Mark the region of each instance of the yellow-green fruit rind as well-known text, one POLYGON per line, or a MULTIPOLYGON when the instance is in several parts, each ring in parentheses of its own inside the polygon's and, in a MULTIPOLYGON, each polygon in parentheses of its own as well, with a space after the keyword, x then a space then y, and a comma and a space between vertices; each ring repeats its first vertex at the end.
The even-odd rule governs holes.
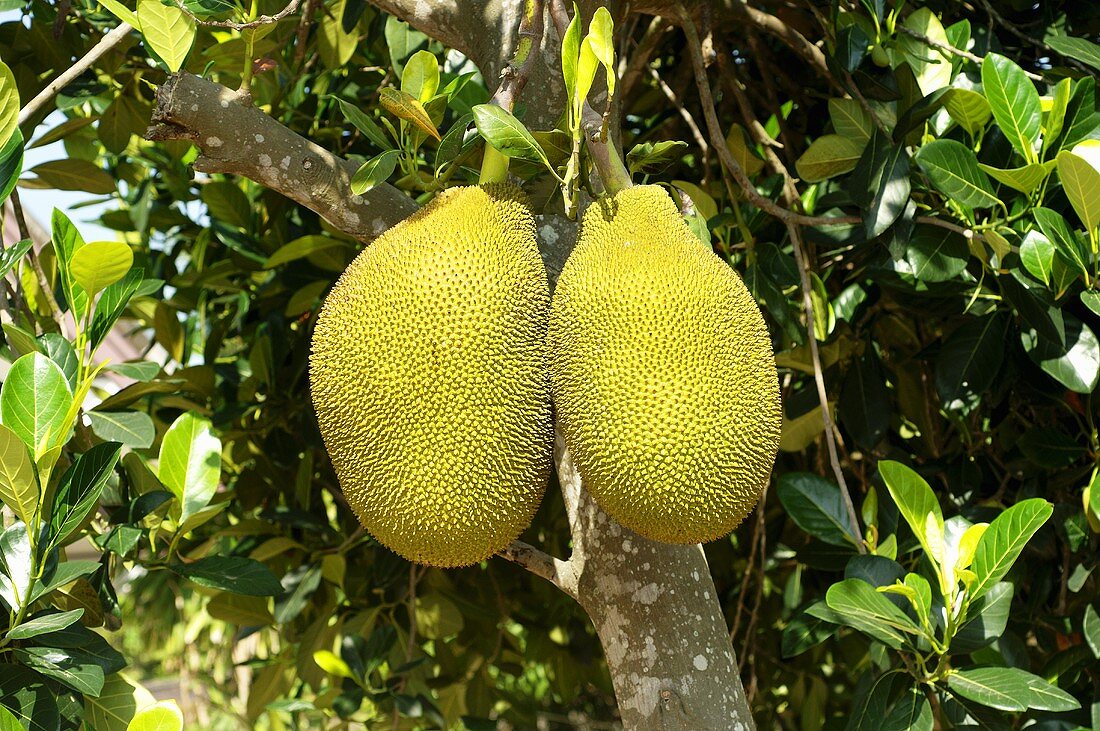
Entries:
POLYGON ((385 233, 353 261, 326 299, 312 339, 311 389, 321 431, 346 499, 368 531, 381 543, 409 560, 440 567, 471 565, 500 551, 528 526, 545 490, 551 463, 553 432, 547 368, 546 336, 550 296, 546 274, 536 244, 534 221, 521 192, 510 185, 447 189, 417 213, 385 233))
POLYGON ((736 273, 696 238, 665 191, 655 185, 625 189, 610 200, 592 206, 584 215, 579 243, 565 265, 553 297, 549 330, 552 392, 562 430, 586 486, 601 507, 622 524, 647 538, 672 543, 707 542, 728 533, 752 510, 770 474, 778 448, 781 420, 778 378, 768 330, 754 299, 736 273))

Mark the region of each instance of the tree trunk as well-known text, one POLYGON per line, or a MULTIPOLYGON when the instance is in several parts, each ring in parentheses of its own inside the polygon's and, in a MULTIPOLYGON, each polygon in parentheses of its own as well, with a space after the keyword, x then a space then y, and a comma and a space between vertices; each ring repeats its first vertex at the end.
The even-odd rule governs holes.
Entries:
MULTIPOLYGON (((604 649, 626 731, 748 731, 753 726, 718 597, 701 547, 668 545, 646 540, 612 520, 588 495, 559 436, 555 454, 575 550, 568 561, 553 560, 528 546, 522 553, 542 556, 526 566, 572 595, 591 617, 604 649)), ((188 139, 203 152, 195 166, 207 172, 240 174, 292 199, 323 216, 341 231, 367 242, 411 212, 416 204, 390 185, 378 185, 363 197, 352 195, 349 181, 355 165, 325 151, 256 109, 242 105, 232 90, 181 72, 160 88, 148 137, 156 139, 188 139)), ((551 279, 555 280, 576 239, 577 223, 553 215, 538 218, 540 248, 551 279)))

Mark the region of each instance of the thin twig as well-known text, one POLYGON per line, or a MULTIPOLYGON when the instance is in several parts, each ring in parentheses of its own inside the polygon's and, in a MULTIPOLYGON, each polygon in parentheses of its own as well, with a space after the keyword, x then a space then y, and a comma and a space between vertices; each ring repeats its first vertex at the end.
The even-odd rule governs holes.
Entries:
MULTIPOLYGON (((28 251, 28 258, 32 267, 36 274, 40 288, 47 302, 51 315, 59 330, 63 331, 63 312, 54 296, 52 286, 39 260, 33 242, 31 247, 28 251)), ((13 189, 10 195, 10 199, 21 239, 32 239, 29 230, 21 203, 18 191, 13 189)))
MULTIPOLYGON (((902 25, 898 26, 898 30, 903 34, 918 40, 933 48, 940 50, 946 53, 958 56, 971 61, 980 66, 981 66, 984 60, 983 58, 967 51, 937 41, 927 36, 902 25)), ((1035 81, 1043 81, 1043 76, 1024 70, 1028 78, 1035 81)))
POLYGON ((103 37, 86 55, 76 62, 46 87, 21 109, 18 118, 18 125, 22 126, 43 106, 53 98, 59 91, 78 77, 102 56, 121 42, 133 29, 128 23, 122 23, 103 37))
POLYGON ((236 30, 243 30, 255 28, 265 25, 276 23, 295 12, 301 4, 302 0, 291 0, 286 7, 273 15, 260 15, 256 19, 242 23, 231 21, 218 21, 199 18, 191 12, 181 0, 177 0, 176 7, 180 10, 198 25, 236 30))
POLYGON ((511 112, 519 95, 527 83, 529 76, 537 63, 544 33, 544 21, 543 0, 525 0, 523 14, 518 31, 518 38, 515 53, 510 63, 501 73, 501 81, 490 102, 511 112))
POLYGON ((678 96, 663 79, 655 68, 650 67, 649 72, 661 91, 677 110, 687 126, 704 156, 704 167, 706 167, 709 154, 709 146, 703 134, 691 113, 686 108, 678 96))
POLYGON ((1032 37, 1020 30, 1006 19, 986 0, 979 0, 980 3, 990 17, 990 19, 1003 27, 1018 38, 1037 47, 1053 52, 1058 53, 1066 59, 1068 63, 1090 74, 1093 72, 1090 69, 1076 60, 1059 52, 1040 39, 1032 37))
POLYGON ((807 259, 802 245, 801 232, 796 223, 788 220, 787 227, 799 271, 804 309, 809 320, 807 324, 808 337, 816 387, 822 412, 826 444, 832 469, 836 478, 850 523, 850 527, 857 541, 857 548, 860 553, 867 553, 855 508, 842 470, 836 445, 835 426, 829 405, 815 329, 816 315, 813 299, 807 259))
MULTIPOLYGON (((719 157, 751 200, 766 202, 766 206, 759 206, 781 219, 787 227, 799 270, 804 307, 808 322, 807 327, 815 378, 824 421, 826 442, 832 467, 848 513, 853 534, 857 539, 857 548, 862 553, 866 552, 854 507, 840 463, 835 441, 835 427, 829 407, 814 328, 816 317, 807 258, 803 248, 800 228, 801 219, 814 219, 781 207, 760 195, 725 145, 721 127, 718 121, 703 59, 702 49, 693 22, 684 7, 680 5, 680 16, 695 70, 696 80, 713 145, 719 153, 719 157)), ((795 205, 798 199, 789 172, 782 168, 786 182, 784 193, 788 200, 788 205, 795 205)))

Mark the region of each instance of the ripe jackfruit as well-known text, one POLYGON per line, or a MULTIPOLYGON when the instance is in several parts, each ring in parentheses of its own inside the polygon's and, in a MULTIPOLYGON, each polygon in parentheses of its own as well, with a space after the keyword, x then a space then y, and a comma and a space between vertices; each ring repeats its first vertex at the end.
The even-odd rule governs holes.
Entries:
POLYGON ((521 192, 508 185, 448 189, 415 214, 385 233, 353 261, 326 299, 312 339, 311 388, 321 432, 348 503, 373 537, 408 560, 443 567, 471 565, 501 550, 528 526, 545 490, 550 468, 553 436, 545 341, 549 308, 549 285, 536 245, 534 222, 521 192))
POLYGON ((734 271, 694 237, 663 188, 641 185, 621 191, 611 199, 591 206, 584 216, 579 243, 565 265, 553 297, 549 332, 552 393, 564 436, 587 487, 600 506, 623 525, 648 538, 671 543, 701 543, 727 534, 752 510, 769 476, 778 448, 781 420, 778 378, 767 327, 752 296, 734 271))

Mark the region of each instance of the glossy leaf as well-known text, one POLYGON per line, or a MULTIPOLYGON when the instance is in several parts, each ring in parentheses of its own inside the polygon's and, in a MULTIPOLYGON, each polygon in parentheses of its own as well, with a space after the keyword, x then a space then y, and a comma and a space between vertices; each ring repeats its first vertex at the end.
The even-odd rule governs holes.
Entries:
MULTIPOLYGON (((922 94, 926 96, 950 84, 952 76, 952 67, 950 59, 943 51, 927 44, 921 40, 907 35, 903 35, 898 38, 900 47, 905 50, 905 59, 912 69, 922 94)), ((911 13, 904 21, 904 26, 915 33, 927 38, 942 46, 949 43, 946 33, 939 19, 930 8, 922 7, 911 13)))
POLYGON ((40 493, 33 464, 24 441, 7 426, 0 425, 0 498, 25 525, 33 524, 40 497, 40 493))
POLYGON ((1067 388, 1078 393, 1091 393, 1100 378, 1100 342, 1091 329, 1069 314, 1060 314, 1058 320, 1053 325, 1059 337, 1055 339, 1034 329, 1021 331, 1021 341, 1028 356, 1053 378, 1067 388))
POLYGON ((5 147, 17 129, 18 114, 20 109, 20 99, 15 77, 11 69, 0 60, 0 148, 5 147))
POLYGON ((919 630, 910 618, 881 593, 861 579, 850 578, 832 585, 826 593, 826 603, 829 608, 840 615, 844 623, 895 649, 913 641, 919 630))
MULTIPOLYGON (((351 182, 352 192, 357 195, 362 195, 381 183, 385 182, 392 174, 401 154, 395 150, 387 150, 374 157, 363 164, 352 177, 351 182)), ((268 269, 272 266, 270 258, 264 267, 268 269)), ((338 245, 341 242, 331 239, 327 239, 338 245)))
POLYGON ((874 122, 869 112, 855 99, 843 98, 831 98, 828 103, 829 112, 835 133, 843 138, 869 140, 874 130, 874 122))
POLYGON ((400 119, 409 122, 421 131, 437 140, 442 140, 427 111, 418 99, 406 93, 392 88, 388 87, 380 90, 379 95, 382 106, 389 112, 400 119))
POLYGON ((995 180, 1014 189, 1029 195, 1046 179, 1054 168, 1056 162, 1052 160, 1044 163, 1032 163, 1021 167, 1006 169, 1002 169, 979 163, 978 167, 995 180))
POLYGON ((393 149, 393 142, 386 136, 381 127, 368 116, 351 103, 337 97, 331 97, 336 100, 345 118, 349 121, 373 143, 383 150, 393 149))
POLYGON ((919 280, 927 282, 941 282, 951 280, 963 271, 970 256, 970 252, 965 239, 957 233, 948 229, 929 225, 917 225, 914 229, 906 250, 906 263, 911 274, 919 280))
POLYGON ((10 640, 25 640, 45 633, 63 629, 78 621, 84 613, 84 609, 79 608, 70 611, 42 614, 28 620, 8 631, 6 636, 10 640))
POLYGON ((928 484, 918 473, 896 461, 885 460, 878 463, 879 472, 901 514, 909 525, 925 552, 941 566, 945 555, 944 534, 944 522, 940 505, 928 484))
POLYGON ((209 421, 189 412, 178 417, 165 433, 160 450, 158 476, 161 482, 173 492, 181 507, 180 523, 207 505, 217 490, 221 467, 221 444, 209 421))
POLYGON ((7 200, 17 183, 22 170, 24 161, 23 140, 21 132, 16 128, 6 144, 0 144, 0 204, 7 200))
POLYGON ((121 444, 114 442, 107 442, 95 446, 79 456, 62 476, 58 487, 50 523, 50 534, 53 545, 59 545, 77 529, 96 506, 100 496, 120 456, 121 444))
POLYGON ((89 243, 75 251, 70 262, 70 268, 74 280, 90 297, 97 294, 108 286, 120 280, 129 270, 133 261, 133 253, 129 245, 124 243, 103 241, 89 243))
POLYGON ((1014 61, 995 53, 990 53, 984 58, 981 69, 983 87, 994 118, 1011 145, 1028 163, 1037 162, 1035 148, 1040 138, 1041 126, 1041 106, 1038 93, 1022 69, 1014 61))
POLYGON ((839 489, 835 484, 811 473, 786 473, 780 478, 777 490, 778 497, 792 520, 808 534, 833 545, 853 547, 856 543, 839 489))
POLYGON ((985 127, 991 116, 991 108, 984 96, 978 92, 968 89, 952 88, 944 96, 945 101, 944 105, 951 118, 967 131, 972 136, 977 134, 985 127))
POLYGON ((492 105, 484 104, 473 107, 474 119, 479 133, 496 149, 507 157, 524 159, 539 162, 549 167, 549 162, 542 148, 522 123, 505 109, 492 105))
POLYGON ((900 217, 908 202, 910 193, 909 160, 903 146, 897 144, 876 130, 858 162, 851 179, 851 189, 858 192, 856 201, 864 211, 864 231, 868 238, 873 238, 883 233, 900 217))
POLYGON ((159 702, 136 713, 128 725, 126 731, 182 731, 184 723, 183 713, 174 700, 159 702))
POLYGON ((423 104, 435 95, 438 89, 440 79, 438 61, 433 54, 425 50, 418 50, 405 63, 401 76, 401 91, 405 92, 417 99, 423 104))
POLYGON ((1045 39, 1046 43, 1056 51, 1066 57, 1082 62, 1100 71, 1100 46, 1083 38, 1061 35, 1048 35, 1045 39))
POLYGON ((0 391, 0 413, 3 423, 27 445, 36 459, 67 431, 71 425, 66 421, 73 397, 67 379, 59 366, 43 354, 36 352, 21 356, 11 367, 0 391))
POLYGON ((969 596, 971 603, 980 597, 1002 579, 1015 562, 1031 537, 1051 516, 1054 506, 1040 498, 1033 498, 1018 503, 1005 511, 992 521, 978 543, 972 566, 976 579, 969 589, 969 596))
POLYGON ((949 139, 939 139, 924 145, 917 152, 914 158, 923 171, 928 175, 937 189, 951 199, 971 208, 990 208, 998 205, 999 201, 995 194, 987 176, 979 167, 976 155, 971 148, 949 139))
MULTIPOLYGON (((1067 197, 1083 223, 1087 231, 1095 232, 1100 222, 1100 172, 1084 158, 1077 154, 1063 150, 1057 156, 1057 171, 1067 197)), ((1074 147, 1076 152, 1080 147, 1074 147)))
POLYGON ((150 416, 146 413, 134 411, 103 412, 99 411, 91 411, 87 413, 92 431, 99 437, 107 441, 116 441, 135 449, 143 449, 151 446, 155 437, 155 427, 150 416))
POLYGON ((180 70, 195 39, 196 29, 194 21, 178 7, 164 4, 156 0, 137 0, 137 18, 140 24, 140 29, 147 45, 164 63, 168 70, 174 72, 180 70))
POLYGON ((270 596, 282 593, 283 588, 279 581, 267 566, 260 562, 249 558, 234 556, 209 556, 187 564, 177 563, 170 566, 173 571, 201 586, 251 596, 270 596))
POLYGON ((838 134, 823 135, 815 140, 796 162, 796 169, 800 178, 806 182, 819 182, 849 172, 855 168, 863 153, 865 142, 859 138, 845 137, 838 134))
POLYGON ((1029 710, 1067 711, 1079 708, 1080 704, 1072 696, 1037 676, 1017 668, 988 667, 953 671, 947 678, 948 685, 954 692, 977 703, 1004 711, 1017 712, 1029 710))

